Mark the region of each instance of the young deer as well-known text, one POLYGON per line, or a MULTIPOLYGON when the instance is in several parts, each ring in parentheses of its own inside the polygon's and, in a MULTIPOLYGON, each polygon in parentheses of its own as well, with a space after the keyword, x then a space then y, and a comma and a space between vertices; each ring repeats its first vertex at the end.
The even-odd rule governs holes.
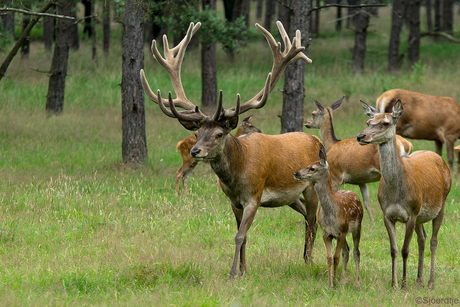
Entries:
POLYGON ((417 151, 406 157, 400 157, 396 142, 396 126, 403 113, 403 104, 398 100, 394 105, 391 113, 382 113, 361 101, 366 113, 371 119, 367 123, 369 127, 356 136, 360 145, 377 144, 380 156, 381 176, 378 192, 378 198, 383 214, 384 221, 390 240, 392 263, 392 286, 397 289, 396 265, 398 250, 396 240, 396 222, 406 223, 406 228, 403 246, 401 251, 403 260, 403 267, 402 288, 406 288, 406 273, 410 242, 414 231, 416 232, 419 250, 417 284, 423 284, 423 264, 426 234, 423 224, 432 220, 432 235, 430 244, 431 254, 431 264, 430 277, 428 285, 431 289, 434 285, 434 275, 435 255, 438 243, 438 234, 444 215, 446 199, 451 189, 451 176, 449 168, 445 161, 436 153, 429 151, 417 151))
POLYGON ((224 109, 222 105, 222 91, 220 92, 217 110, 211 118, 200 111, 197 106, 188 100, 183 89, 180 77, 180 69, 186 48, 192 36, 200 28, 200 23, 190 25, 186 36, 178 46, 169 49, 166 36, 164 35, 165 57, 163 58, 156 47, 156 41, 152 42, 152 51, 157 61, 167 70, 170 75, 177 98, 173 100, 170 92, 168 99, 162 99, 159 91, 154 95, 141 69, 141 77, 144 89, 149 98, 154 101, 167 116, 177 118, 186 129, 196 131, 197 142, 191 151, 191 156, 198 161, 208 161, 219 179, 222 190, 230 200, 237 224, 238 230, 235 240, 235 252, 229 278, 235 277, 239 260, 240 274, 246 273, 246 236, 259 207, 278 207, 287 205, 302 214, 306 221, 304 260, 310 260, 316 231, 316 213, 318 201, 313 187, 310 183, 295 180, 292 175, 293 171, 300 169, 313 162, 322 142, 317 137, 301 132, 296 132, 279 135, 265 135, 261 133, 253 133, 237 138, 228 133, 238 125, 238 115, 252 109, 257 109, 264 106, 271 91, 277 83, 287 65, 294 60, 303 60, 308 63, 312 62, 303 52, 300 41, 300 31, 296 31, 296 37, 291 42, 281 23, 276 22, 284 43, 284 51, 281 51, 281 44, 276 42, 271 33, 256 23, 256 26, 264 35, 272 51, 274 62, 263 89, 248 101, 241 103, 239 94, 234 108, 224 109), (178 112, 177 107, 186 109, 178 112), (304 199, 299 196, 303 193, 304 199))
POLYGON ((458 102, 452 98, 429 95, 413 92, 401 89, 393 89, 383 93, 377 100, 377 109, 382 113, 391 113, 392 108, 397 100, 401 100, 405 111, 396 126, 396 133, 404 137, 412 139, 420 139, 433 140, 435 144, 436 153, 442 156, 442 148, 445 144, 448 164, 452 172, 453 171, 454 155, 454 149, 455 143, 460 137, 460 106, 458 102))
POLYGON ((351 233, 353 238, 354 251, 353 252, 358 284, 361 284, 360 272, 359 268, 360 260, 360 254, 359 247, 361 232, 361 224, 363 216, 363 210, 361 202, 355 192, 342 190, 336 192, 332 185, 331 179, 328 172, 329 167, 326 158, 326 151, 322 146, 319 153, 319 161, 312 164, 294 174, 295 179, 300 180, 312 181, 320 202, 320 206, 318 216, 318 222, 323 231, 323 239, 326 246, 329 282, 331 288, 337 281, 337 270, 340 260, 340 251, 342 250, 343 260, 342 279, 344 278, 349 257, 349 247, 346 240, 347 233, 351 233), (332 252, 332 240, 337 239, 337 245, 333 256, 332 252))
MULTIPOLYGON (((317 110, 312 112, 312 116, 305 121, 305 127, 320 129, 321 140, 326 149, 327 154, 330 167, 329 168, 333 190, 337 191, 341 185, 346 183, 351 184, 358 185, 362 194, 364 206, 368 214, 371 223, 374 223, 370 205, 368 183, 380 181, 380 166, 377 145, 361 147, 355 138, 339 140, 336 137, 333 124, 333 112, 339 108, 345 96, 338 100, 329 107, 323 107, 318 101, 314 100, 317 110)), ((397 144, 400 151, 400 155, 408 155, 412 150, 412 143, 397 135, 397 144)))
MULTIPOLYGON (((198 160, 193 160, 190 154, 191 150, 195 145, 197 143, 197 139, 195 135, 190 135, 183 140, 179 141, 176 146, 176 151, 180 152, 182 159, 182 165, 176 173, 175 188, 175 195, 179 197, 179 183, 182 178, 182 186, 183 194, 186 198, 187 194, 187 184, 188 178, 191 173, 198 163, 198 160)), ((258 133, 262 133, 259 129, 252 124, 250 120, 253 116, 249 116, 242 121, 237 130, 234 137, 238 137, 242 135, 255 132, 258 133)))

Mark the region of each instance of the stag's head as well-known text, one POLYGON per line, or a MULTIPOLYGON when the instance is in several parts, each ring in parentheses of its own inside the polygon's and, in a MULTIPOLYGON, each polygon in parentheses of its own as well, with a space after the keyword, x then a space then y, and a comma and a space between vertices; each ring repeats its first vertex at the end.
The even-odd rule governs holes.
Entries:
POLYGON ((276 42, 271 33, 256 23, 256 26, 264 35, 272 51, 274 60, 272 70, 268 75, 264 88, 252 98, 242 103, 238 93, 235 107, 228 109, 223 109, 222 90, 220 93, 217 108, 213 116, 206 115, 200 111, 198 106, 188 100, 182 86, 180 74, 181 66, 186 49, 192 37, 200 27, 202 23, 191 23, 185 37, 176 47, 169 49, 167 37, 163 35, 164 57, 159 52, 154 39, 151 49, 154 57, 169 73, 177 98, 173 99, 170 92, 167 99, 162 99, 159 89, 156 95, 151 89, 142 69, 140 73, 144 91, 151 100, 158 104, 165 115, 177 119, 187 130, 196 131, 197 142, 191 151, 191 156, 196 159, 214 159, 217 154, 221 152, 230 131, 238 126, 238 115, 252 109, 258 109, 264 106, 271 91, 275 86, 287 65, 294 60, 300 59, 311 64, 310 59, 303 53, 304 47, 301 46, 300 31, 296 31, 296 36, 291 42, 282 24, 278 20, 277 25, 285 45, 284 51, 281 51, 281 44, 276 42), (185 109, 180 111, 176 108, 185 109))
POLYGON ((396 133, 396 124, 403 113, 403 108, 402 104, 399 99, 394 105, 391 113, 381 113, 376 109, 370 106, 366 103, 362 101, 361 102, 366 114, 371 118, 367 122, 368 127, 359 134, 357 136, 357 140, 361 145, 372 144, 380 144, 385 143, 394 138, 396 133))

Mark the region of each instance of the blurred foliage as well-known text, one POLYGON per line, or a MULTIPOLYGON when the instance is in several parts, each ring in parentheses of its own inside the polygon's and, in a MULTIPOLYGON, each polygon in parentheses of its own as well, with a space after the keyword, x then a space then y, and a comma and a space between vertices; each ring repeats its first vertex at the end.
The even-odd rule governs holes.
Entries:
POLYGON ((183 37, 187 30, 191 22, 201 22, 202 26, 198 35, 201 43, 206 44, 221 43, 225 52, 233 54, 238 52, 241 47, 245 46, 250 34, 246 26, 244 17, 237 18, 234 22, 229 22, 228 20, 217 17, 217 10, 210 10, 207 6, 204 10, 200 10, 201 5, 201 1, 193 0, 191 1, 157 1, 149 2, 147 11, 152 17, 154 23, 163 28, 166 28, 171 35, 175 37, 183 37))

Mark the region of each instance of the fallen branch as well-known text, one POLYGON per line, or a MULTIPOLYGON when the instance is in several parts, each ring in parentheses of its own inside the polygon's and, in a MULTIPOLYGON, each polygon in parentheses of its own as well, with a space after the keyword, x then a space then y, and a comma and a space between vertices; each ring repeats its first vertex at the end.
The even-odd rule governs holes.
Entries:
POLYGON ((21 13, 27 15, 37 16, 42 17, 49 17, 61 19, 69 19, 74 20, 77 18, 68 16, 52 14, 48 13, 41 13, 33 12, 25 10, 13 8, 0 8, 0 12, 14 12, 21 13))
POLYGON ((384 7, 388 6, 387 4, 383 4, 377 3, 379 4, 369 4, 351 5, 333 4, 329 4, 321 6, 315 7, 309 10, 308 11, 306 15, 308 17, 312 12, 323 9, 328 8, 334 7, 347 8, 358 8, 377 7, 384 7))
POLYGON ((460 39, 458 39, 449 34, 445 32, 432 31, 430 32, 424 32, 420 34, 421 37, 428 36, 440 36, 445 38, 452 42, 456 43, 460 43, 460 39))
POLYGON ((40 73, 44 73, 50 75, 51 75, 51 72, 49 71, 40 70, 40 69, 35 67, 31 67, 29 68, 40 73))

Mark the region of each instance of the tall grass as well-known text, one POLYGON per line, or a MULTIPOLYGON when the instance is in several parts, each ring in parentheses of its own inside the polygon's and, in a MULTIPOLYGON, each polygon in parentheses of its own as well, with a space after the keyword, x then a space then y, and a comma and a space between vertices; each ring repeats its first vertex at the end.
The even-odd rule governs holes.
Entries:
MULTIPOLYGON (((413 240, 408 269, 408 292, 391 290, 391 266, 388 239, 376 195, 378 184, 370 184, 371 205, 376 222, 372 226, 366 216, 363 222, 361 269, 363 287, 356 286, 352 263, 344 279, 336 289, 329 291, 324 247, 319 230, 313 253, 314 263, 307 265, 302 260, 303 217, 288 208, 260 209, 250 230, 247 249, 248 275, 229 283, 227 277, 233 256, 236 225, 228 200, 217 187, 216 177, 206 164, 198 166, 189 181, 190 196, 186 199, 174 197, 174 174, 181 164, 180 155, 174 151, 176 142, 189 134, 178 122, 163 115, 156 105, 146 100, 147 139, 149 160, 145 167, 135 170, 124 167, 121 161, 120 50, 115 43, 107 60, 100 53, 97 64, 91 61, 90 47, 83 42, 80 52, 71 52, 64 113, 47 119, 44 109, 48 77, 28 69, 32 65, 46 71, 52 57, 37 43, 33 43, 29 61, 14 60, 0 86, 0 306, 61 306, 92 305, 105 306, 243 306, 416 305, 416 297, 460 299, 460 262, 456 252, 460 245, 459 176, 454 174, 452 190, 447 201, 445 219, 440 231, 436 265, 436 287, 433 291, 415 286, 417 259, 416 239, 413 240)), ((364 127, 367 119, 358 102, 360 98, 372 104, 382 91, 397 87, 459 99, 458 75, 460 46, 447 43, 431 43, 426 37, 422 42, 420 67, 413 71, 405 70, 395 77, 386 73, 389 9, 380 10, 380 19, 372 19, 365 73, 359 76, 350 74, 353 36, 349 29, 338 35, 332 31, 334 11, 324 11, 321 33, 324 38, 314 39, 309 50, 313 63, 306 68, 305 118, 315 109, 311 96, 327 106, 345 94, 347 99, 335 114, 336 133, 339 138, 355 137, 364 127)), ((224 90, 226 108, 233 106, 238 92, 245 99, 252 97, 263 85, 271 64, 271 54, 261 37, 252 42, 237 55, 234 63, 228 63, 222 51, 218 55, 218 86, 224 90)), ((267 134, 280 133, 280 124, 276 115, 281 111, 282 94, 274 89, 266 106, 253 112, 253 122, 267 134)), ((189 99, 199 102, 201 95, 199 51, 188 51, 181 76, 189 99)), ((153 89, 172 90, 168 76, 153 59, 146 46, 145 72, 153 89)), ((415 149, 435 149, 431 141, 413 141, 415 149)), ((425 256, 425 280, 428 280, 430 252, 428 247, 425 256)), ((402 244, 403 225, 398 225, 398 247, 402 244)), ((398 258, 398 277, 401 278, 402 262, 398 258)), ((360 194, 356 186, 345 187, 360 194)), ((430 238, 431 226, 427 224, 426 229, 430 238)))

